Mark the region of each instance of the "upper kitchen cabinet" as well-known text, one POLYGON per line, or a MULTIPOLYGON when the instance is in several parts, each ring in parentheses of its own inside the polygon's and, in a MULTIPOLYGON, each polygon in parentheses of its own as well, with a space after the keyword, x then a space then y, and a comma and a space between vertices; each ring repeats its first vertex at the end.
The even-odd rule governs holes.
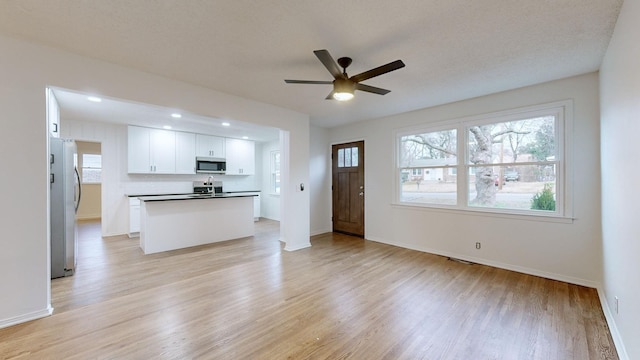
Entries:
POLYGON ((128 173, 139 173, 172 174, 176 172, 176 137, 173 131, 146 128, 133 126, 129 126, 128 131, 128 173))
POLYGON ((255 175, 255 143, 252 141, 227 138, 226 141, 226 175, 255 175))
POLYGON ((46 115, 48 123, 49 129, 49 134, 54 137, 59 137, 60 131, 60 115, 59 106, 52 89, 46 88, 46 96, 47 106, 46 115))
POLYGON ((175 132, 175 153, 176 165, 175 174, 195 174, 196 140, 196 135, 192 133, 180 132, 175 132))
POLYGON ((196 134, 196 156, 207 157, 225 158, 225 139, 221 137, 200 134, 196 134))

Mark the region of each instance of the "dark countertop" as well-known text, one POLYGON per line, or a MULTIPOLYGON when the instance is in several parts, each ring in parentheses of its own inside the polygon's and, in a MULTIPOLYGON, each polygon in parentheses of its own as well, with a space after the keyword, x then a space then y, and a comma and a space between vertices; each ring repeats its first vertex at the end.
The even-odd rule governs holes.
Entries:
MULTIPOLYGON (((131 197, 145 197, 164 196, 168 196, 189 195, 193 195, 197 193, 167 193, 165 194, 127 194, 124 196, 131 197)), ((228 194, 247 193, 255 193, 253 192, 259 193, 262 191, 258 190, 245 190, 243 191, 229 191, 221 193, 223 194, 228 194)))
POLYGON ((137 196, 142 201, 162 201, 185 200, 215 199, 228 198, 249 197, 258 196, 254 194, 221 193, 219 194, 191 194, 181 194, 159 195, 150 195, 137 196))

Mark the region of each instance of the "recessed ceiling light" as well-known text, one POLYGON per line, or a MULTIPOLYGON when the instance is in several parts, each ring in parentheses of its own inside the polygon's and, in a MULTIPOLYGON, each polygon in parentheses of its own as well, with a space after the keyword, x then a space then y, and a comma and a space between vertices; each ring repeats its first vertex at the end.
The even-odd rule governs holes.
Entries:
POLYGON ((98 97, 93 96, 89 96, 88 98, 87 96, 87 100, 91 101, 92 102, 96 102, 98 103, 102 101, 102 99, 98 97))
POLYGON ((245 140, 250 138, 247 136, 243 136, 242 139, 246 139, 245 140))
POLYGON ((230 123, 226 122, 224 122, 220 125, 225 126, 230 126, 230 123))
POLYGON ((171 117, 176 118, 181 118, 182 116, 181 114, 177 113, 173 113, 172 112, 171 117))
POLYGON ((168 130, 172 129, 172 127, 168 125, 164 125, 166 126, 163 126, 163 128, 168 130))

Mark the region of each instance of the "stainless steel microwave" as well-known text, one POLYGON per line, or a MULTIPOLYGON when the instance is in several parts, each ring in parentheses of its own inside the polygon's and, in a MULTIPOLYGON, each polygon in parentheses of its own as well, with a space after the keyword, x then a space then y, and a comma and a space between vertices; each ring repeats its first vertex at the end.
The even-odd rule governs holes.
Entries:
POLYGON ((196 173, 222 174, 224 174, 226 170, 226 160, 222 158, 202 157, 196 157, 196 173))

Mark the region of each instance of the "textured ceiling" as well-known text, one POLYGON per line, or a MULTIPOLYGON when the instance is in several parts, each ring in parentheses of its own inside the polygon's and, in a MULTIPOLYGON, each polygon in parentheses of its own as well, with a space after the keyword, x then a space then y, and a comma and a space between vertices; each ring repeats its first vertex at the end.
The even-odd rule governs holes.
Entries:
POLYGON ((275 0, 270 1, 158 0, 46 0, 0 0, 0 33, 213 89, 309 114, 314 125, 329 127, 465 99, 598 70, 612 33, 622 0, 394 0, 309 1, 275 0), (405 61, 405 68, 362 82, 391 90, 386 96, 358 92, 352 101, 344 103, 324 99, 331 89, 331 85, 311 85, 285 84, 283 79, 333 80, 312 52, 317 49, 328 49, 334 58, 349 56, 354 60, 347 72, 352 75, 398 59, 405 61))

